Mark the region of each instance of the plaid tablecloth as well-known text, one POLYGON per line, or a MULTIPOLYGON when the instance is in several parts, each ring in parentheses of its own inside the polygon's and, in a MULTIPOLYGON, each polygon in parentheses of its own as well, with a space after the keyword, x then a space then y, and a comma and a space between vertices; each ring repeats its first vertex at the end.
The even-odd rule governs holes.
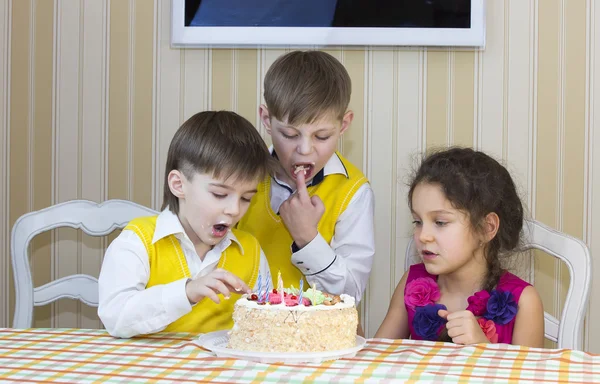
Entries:
POLYGON ((318 364, 262 364, 242 360, 218 358, 193 343, 196 336, 191 334, 167 333, 132 339, 114 339, 103 330, 69 329, 0 329, 0 382, 155 382, 331 382, 415 382, 480 382, 585 383, 600 382, 600 356, 577 351, 534 349, 503 345, 478 345, 465 347, 452 344, 405 340, 370 339, 356 357, 318 364))

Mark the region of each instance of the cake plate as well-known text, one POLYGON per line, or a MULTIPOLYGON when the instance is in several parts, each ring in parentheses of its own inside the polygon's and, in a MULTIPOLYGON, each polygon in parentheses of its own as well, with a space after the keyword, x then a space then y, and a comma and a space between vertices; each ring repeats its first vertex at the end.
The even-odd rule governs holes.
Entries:
POLYGON ((209 350, 219 357, 235 358, 253 361, 263 363, 287 363, 291 364, 300 363, 319 363, 330 360, 334 360, 342 358, 350 358, 355 356, 357 352, 363 348, 366 343, 365 338, 356 335, 356 345, 352 348, 341 350, 321 352, 290 352, 286 353, 270 352, 259 352, 245 351, 228 348, 227 346, 229 338, 227 330, 223 330, 202 334, 194 343, 209 350))

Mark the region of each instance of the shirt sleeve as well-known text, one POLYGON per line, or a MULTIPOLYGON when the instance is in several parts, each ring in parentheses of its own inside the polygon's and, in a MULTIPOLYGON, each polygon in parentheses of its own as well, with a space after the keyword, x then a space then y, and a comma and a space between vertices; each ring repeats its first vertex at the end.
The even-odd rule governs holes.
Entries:
POLYGON ((368 183, 360 187, 351 200, 347 208, 340 216, 334 228, 334 235, 329 245, 320 233, 308 244, 292 254, 292 263, 302 271, 311 285, 315 283, 319 288, 329 293, 338 294, 345 293, 354 297, 358 304, 366 287, 370 273, 375 250, 374 237, 374 194, 368 183))
POLYGON ((186 278, 166 284, 146 288, 149 279, 150 271, 148 256, 144 245, 140 238, 132 231, 124 230, 109 246, 105 255, 99 277, 99 303, 98 314, 106 329, 113 336, 126 338, 141 334, 155 333, 163 330, 168 325, 191 311, 192 307, 187 297, 185 290, 186 278))

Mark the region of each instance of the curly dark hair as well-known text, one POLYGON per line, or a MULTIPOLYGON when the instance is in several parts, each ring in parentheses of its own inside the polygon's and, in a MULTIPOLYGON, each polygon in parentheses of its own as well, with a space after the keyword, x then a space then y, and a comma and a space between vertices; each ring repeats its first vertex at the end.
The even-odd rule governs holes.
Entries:
POLYGON ((418 184, 427 183, 440 185, 442 191, 453 207, 467 213, 472 227, 478 233, 483 233, 486 215, 493 212, 497 214, 500 222, 497 234, 485 247, 484 252, 488 267, 488 272, 483 284, 483 289, 490 291, 496 286, 503 272, 501 256, 508 255, 520 245, 520 235, 524 220, 524 210, 513 180, 507 169, 494 159, 485 153, 468 148, 454 147, 452 148, 433 151, 424 158, 416 172, 410 184, 408 196, 408 203, 411 210, 413 192, 418 184))

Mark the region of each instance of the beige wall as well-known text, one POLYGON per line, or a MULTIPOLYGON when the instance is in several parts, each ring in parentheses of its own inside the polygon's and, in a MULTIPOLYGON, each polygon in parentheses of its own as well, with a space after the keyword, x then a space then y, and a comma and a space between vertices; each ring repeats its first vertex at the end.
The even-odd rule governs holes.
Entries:
MULTIPOLYGON (((532 217, 584 240, 594 252, 600 230, 600 140, 594 117, 600 115, 600 98, 594 97, 600 89, 600 62, 595 56, 600 30, 600 12, 592 0, 491 0, 487 2, 487 45, 485 51, 420 49, 327 49, 347 66, 354 84, 351 105, 357 118, 341 143, 342 151, 368 174, 376 195, 377 254, 363 309, 368 335, 373 335, 384 316, 392 292, 403 271, 404 250, 411 228, 405 200, 405 180, 413 155, 433 145, 474 145, 504 160, 517 180, 532 217)), ((159 208, 162 171, 170 138, 183 120, 202 109, 234 109, 260 127, 257 113, 264 73, 273 60, 288 49, 170 49, 170 0, 1 0, 0 9, 0 327, 12 324, 13 295, 8 242, 12 225, 21 214, 76 197, 99 201, 112 198, 130 199, 155 208, 159 208)), ((34 279, 38 285, 74 271, 97 275, 107 239, 95 240, 68 229, 37 238, 32 246, 34 279)), ((556 314, 561 310, 568 282, 568 270, 548 257, 536 254, 532 271, 529 257, 523 259, 521 274, 534 281, 549 312, 556 314)), ((99 327, 94 310, 67 300, 35 311, 35 326, 99 327)), ((586 350, 600 353, 600 324, 600 297, 593 295, 586 323, 586 350)), ((595 266, 593 276, 600 280, 600 266, 595 266)))

